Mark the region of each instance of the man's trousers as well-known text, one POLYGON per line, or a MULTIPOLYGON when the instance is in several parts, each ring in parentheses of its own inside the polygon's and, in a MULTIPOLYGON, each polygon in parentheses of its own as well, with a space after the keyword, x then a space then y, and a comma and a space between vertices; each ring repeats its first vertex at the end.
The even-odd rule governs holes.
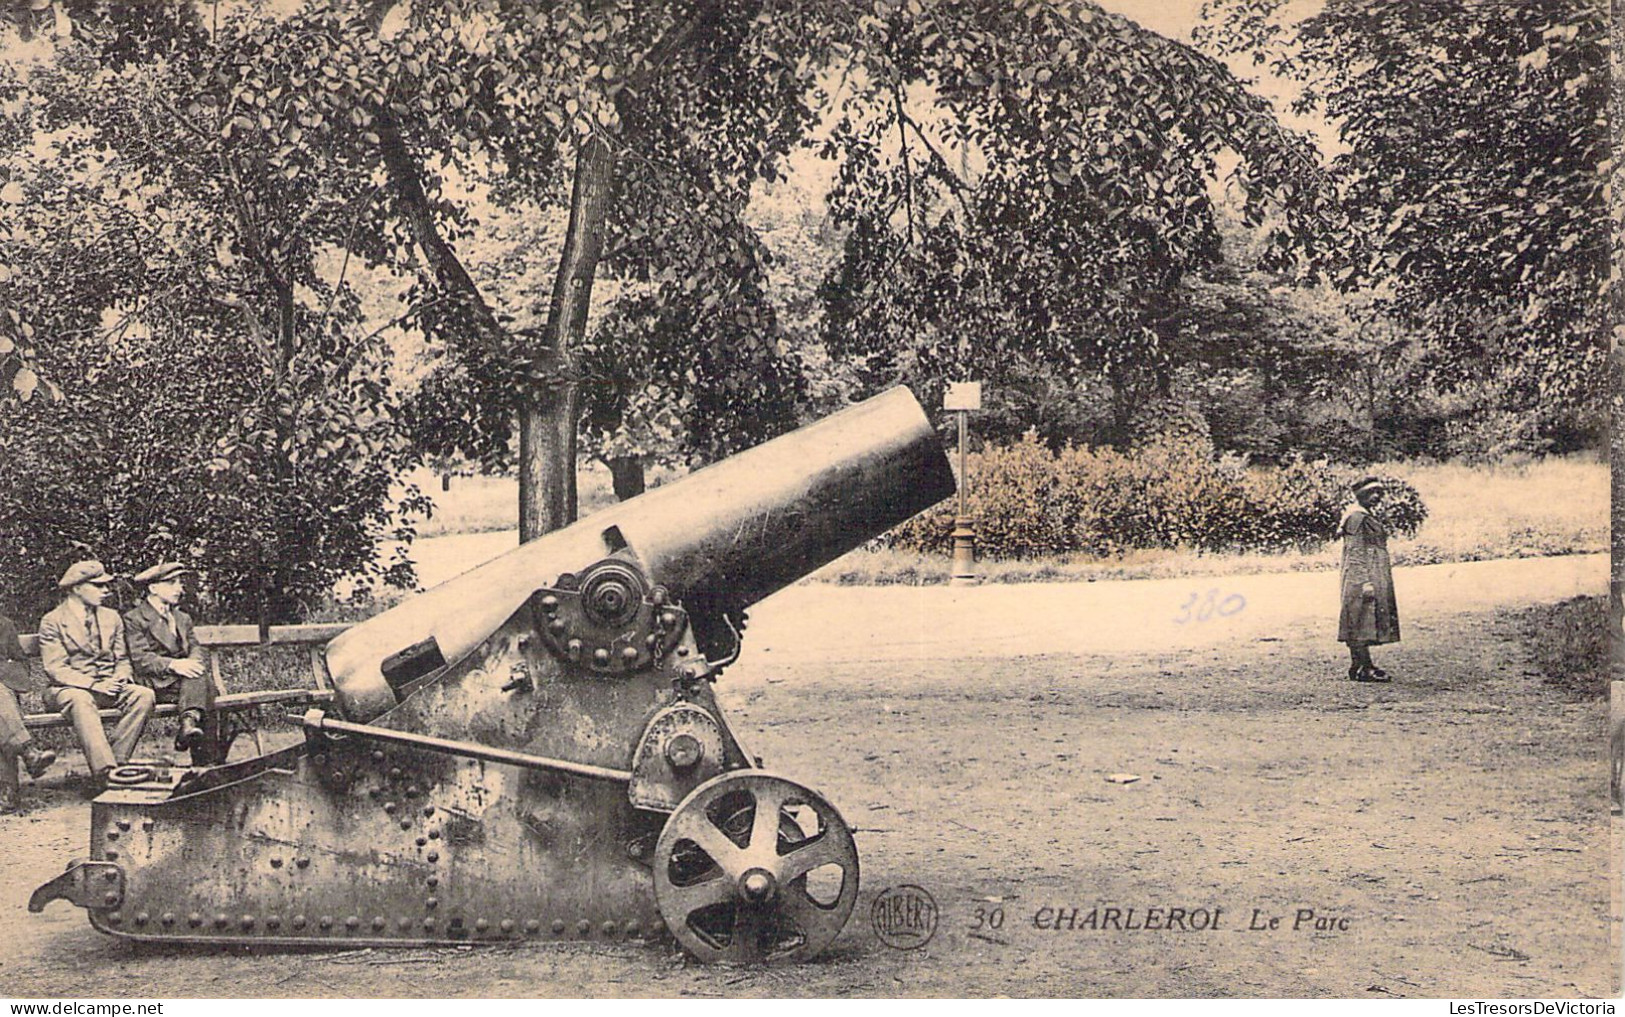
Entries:
POLYGON ((181 678, 166 687, 154 690, 157 702, 162 703, 175 704, 181 714, 191 709, 206 713, 212 709, 215 696, 214 685, 208 672, 196 678, 181 678))
POLYGON ((24 724, 24 719, 15 691, 0 684, 0 754, 7 756, 16 756, 31 740, 30 734, 24 724))
POLYGON ((130 682, 117 697, 76 688, 55 685, 45 692, 46 705, 57 709, 71 722, 93 776, 127 762, 132 756, 155 705, 153 689, 130 682), (99 714, 100 709, 118 709, 120 716, 109 741, 99 714))

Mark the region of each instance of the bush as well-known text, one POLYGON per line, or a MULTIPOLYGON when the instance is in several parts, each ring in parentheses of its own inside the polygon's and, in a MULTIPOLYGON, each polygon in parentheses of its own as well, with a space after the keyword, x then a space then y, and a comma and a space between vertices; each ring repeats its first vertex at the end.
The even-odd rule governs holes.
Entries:
MULTIPOLYGON (((1335 537, 1342 512, 1351 499, 1350 485, 1362 472, 1352 467, 1296 459, 1272 468, 1251 467, 1240 456, 1217 456, 1201 437, 1164 438, 1128 453, 1109 449, 1067 448, 1053 454, 1030 434, 1015 444, 971 455, 972 484, 968 500, 977 525, 979 555, 994 559, 1023 559, 1074 553, 1109 556, 1137 549, 1188 547, 1206 551, 1311 549, 1335 537)), ((955 501, 949 501, 895 528, 887 538, 893 548, 926 552, 949 552, 955 501)), ((1396 534, 1413 535, 1427 515, 1416 489, 1396 478, 1384 477, 1389 493, 1381 514, 1396 534)))
POLYGON ((1470 464, 1478 465, 1499 462, 1517 455, 1541 454, 1549 450, 1552 443, 1540 434, 1540 420, 1532 414, 1496 409, 1491 409, 1447 422, 1444 433, 1445 450, 1452 456, 1470 464))
POLYGON ((1554 687, 1573 699, 1593 699, 1608 696, 1610 687, 1608 605, 1605 596, 1578 596, 1559 603, 1535 606, 1524 610, 1518 616, 1520 634, 1533 662, 1540 668, 1543 682, 1554 687))

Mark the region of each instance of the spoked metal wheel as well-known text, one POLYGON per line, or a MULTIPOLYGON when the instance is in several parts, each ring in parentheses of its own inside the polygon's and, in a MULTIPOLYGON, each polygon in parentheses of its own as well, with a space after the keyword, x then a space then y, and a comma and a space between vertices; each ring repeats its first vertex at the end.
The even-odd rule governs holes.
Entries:
POLYGON ((748 770, 725 773, 697 787, 670 816, 655 847, 654 888, 660 912, 677 940, 701 961, 743 963, 811 958, 828 946, 842 929, 856 902, 859 878, 858 858, 850 830, 832 805, 810 789, 760 771, 748 770))

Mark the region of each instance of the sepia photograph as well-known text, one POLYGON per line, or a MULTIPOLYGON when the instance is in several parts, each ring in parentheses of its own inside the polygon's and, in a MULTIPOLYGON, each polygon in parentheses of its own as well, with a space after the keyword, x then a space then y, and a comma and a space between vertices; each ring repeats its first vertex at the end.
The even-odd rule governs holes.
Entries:
POLYGON ((1625 8, 1585 0, 0 0, 0 1001, 60 1001, 625 998, 1551 999, 1607 1014, 1621 995, 1625 618, 1625 454, 1619 75, 1625 8))

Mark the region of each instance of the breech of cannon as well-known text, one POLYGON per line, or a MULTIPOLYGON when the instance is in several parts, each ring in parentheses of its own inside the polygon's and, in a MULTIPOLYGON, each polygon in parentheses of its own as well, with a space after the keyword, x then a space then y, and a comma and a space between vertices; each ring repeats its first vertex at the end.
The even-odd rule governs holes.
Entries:
POLYGON ((271 754, 202 769, 157 768, 102 795, 93 806, 90 856, 35 892, 31 910, 63 898, 88 909, 95 927, 123 937, 161 941, 372 945, 642 938, 668 932, 700 959, 738 962, 810 956, 834 941, 858 899, 858 859, 852 834, 833 804, 811 789, 760 770, 718 709, 711 682, 739 650, 746 608, 953 493, 954 479, 938 439, 911 393, 899 388, 522 546, 347 630, 326 650, 338 711, 300 717, 305 742, 271 754))

